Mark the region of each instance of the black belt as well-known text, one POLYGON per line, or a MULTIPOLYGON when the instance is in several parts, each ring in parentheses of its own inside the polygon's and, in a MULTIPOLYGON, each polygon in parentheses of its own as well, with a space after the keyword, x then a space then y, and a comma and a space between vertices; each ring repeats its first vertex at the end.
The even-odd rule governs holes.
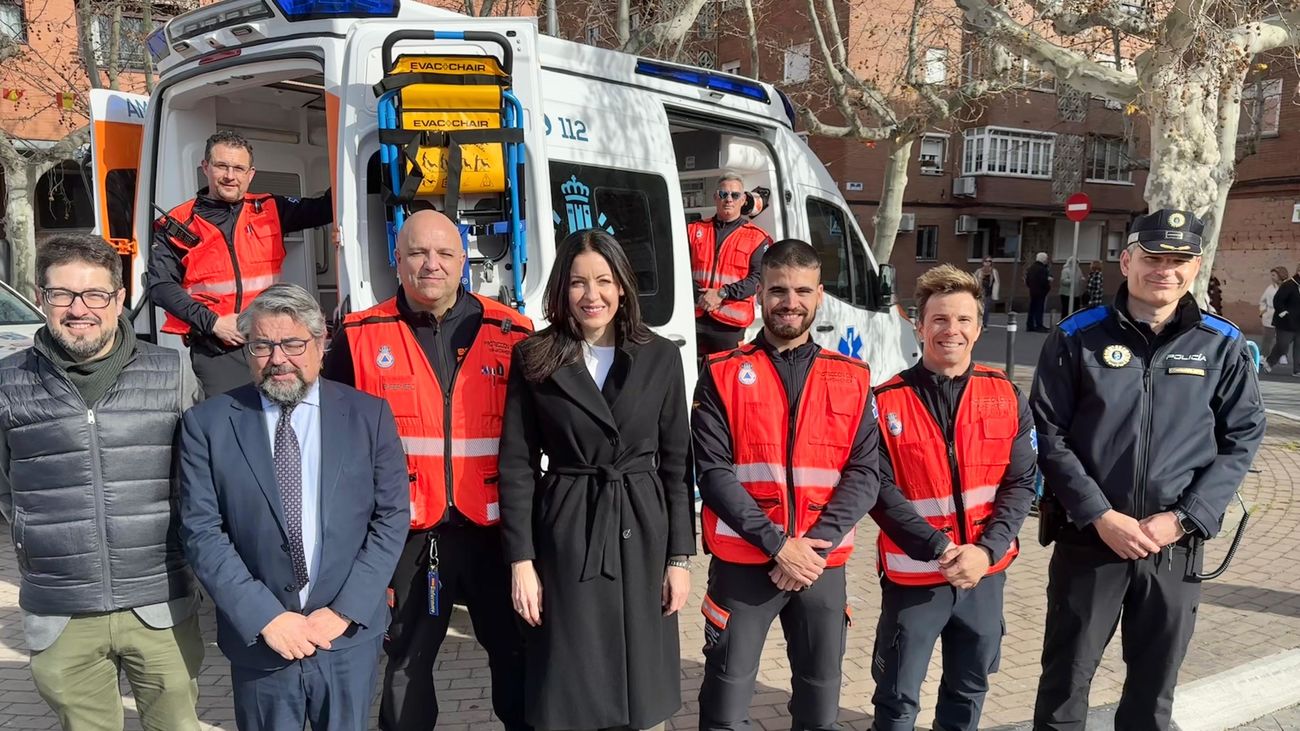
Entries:
POLYGON ((586 554, 580 581, 586 581, 601 576, 612 579, 618 577, 618 566, 614 563, 616 552, 608 544, 618 536, 619 522, 616 488, 626 488, 628 476, 653 473, 655 469, 654 456, 635 450, 630 451, 611 464, 590 465, 582 464, 557 466, 548 470, 552 474, 577 477, 595 477, 599 488, 595 509, 595 515, 588 537, 586 554))

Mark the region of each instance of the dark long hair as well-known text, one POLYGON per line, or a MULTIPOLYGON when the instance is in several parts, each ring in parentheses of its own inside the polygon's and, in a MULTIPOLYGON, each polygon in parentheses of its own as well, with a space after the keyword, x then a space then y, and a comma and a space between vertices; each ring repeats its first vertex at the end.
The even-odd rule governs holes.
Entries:
POLYGON ((616 282, 624 290, 615 316, 616 338, 617 343, 646 343, 653 335, 641 318, 635 275, 623 248, 613 236, 599 229, 588 229, 571 233, 557 246, 557 259, 549 277, 545 294, 544 316, 550 325, 525 341, 520 347, 524 377, 531 382, 540 382, 551 376, 557 369, 581 360, 583 337, 581 326, 573 316, 568 303, 568 290, 574 260, 580 253, 593 252, 600 254, 608 263, 616 282))

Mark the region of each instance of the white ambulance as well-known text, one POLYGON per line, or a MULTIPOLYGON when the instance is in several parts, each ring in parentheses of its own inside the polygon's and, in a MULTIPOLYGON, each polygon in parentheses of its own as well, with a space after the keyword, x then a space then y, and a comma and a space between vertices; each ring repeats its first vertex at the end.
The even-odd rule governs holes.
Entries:
POLYGON ((158 333, 163 313, 146 301, 148 250, 155 216, 192 197, 203 182, 198 167, 207 137, 219 129, 235 130, 254 144, 256 173, 251 191, 308 197, 333 189, 334 226, 287 236, 283 278, 308 287, 337 318, 393 296, 397 283, 390 261, 393 233, 411 204, 453 211, 469 248, 466 285, 516 306, 540 321, 543 291, 558 240, 571 230, 600 226, 623 244, 636 270, 644 317, 658 332, 682 345, 689 386, 695 381, 694 307, 685 222, 712 214, 711 196, 722 171, 740 173, 747 189, 770 188, 770 205, 754 220, 777 240, 791 236, 811 242, 820 252, 827 296, 813 329, 818 344, 869 361, 877 384, 918 359, 913 329, 897 306, 890 305, 892 270, 877 265, 832 178, 793 128, 794 109, 773 86, 722 73, 660 62, 540 35, 533 18, 471 18, 403 0, 225 0, 175 17, 148 39, 160 80, 148 98, 100 90, 91 93, 98 229, 128 256, 130 297, 141 332, 158 333))

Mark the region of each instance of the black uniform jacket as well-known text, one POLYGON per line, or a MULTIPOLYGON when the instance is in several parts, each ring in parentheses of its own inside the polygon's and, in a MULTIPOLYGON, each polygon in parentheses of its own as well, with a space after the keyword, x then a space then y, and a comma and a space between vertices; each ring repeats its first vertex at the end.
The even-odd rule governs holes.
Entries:
POLYGON ((1048 489, 1059 499, 1072 523, 1082 530, 1111 508, 1138 519, 1179 507, 1195 521, 1203 538, 1217 534, 1227 506, 1246 474, 1265 431, 1265 418, 1254 367, 1240 331, 1229 321, 1201 311, 1190 294, 1181 301, 1175 318, 1158 335, 1129 316, 1127 284, 1120 286, 1114 305, 1086 309, 1062 321, 1044 343, 1030 397, 1039 435, 1039 463, 1048 489))

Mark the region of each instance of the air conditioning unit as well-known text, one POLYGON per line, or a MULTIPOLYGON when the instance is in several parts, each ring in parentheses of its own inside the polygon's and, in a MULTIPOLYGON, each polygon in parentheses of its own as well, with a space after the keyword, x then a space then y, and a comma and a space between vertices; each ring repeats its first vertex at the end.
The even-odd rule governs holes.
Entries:
POLYGON ((956 224, 956 234, 966 234, 978 231, 978 217, 967 215, 962 215, 958 217, 956 224))
POLYGON ((969 176, 955 178, 953 181, 953 195, 963 197, 974 197, 976 194, 976 178, 969 176))
POLYGON ((899 232, 910 232, 915 231, 916 222, 914 213, 901 213, 898 229, 899 232))

